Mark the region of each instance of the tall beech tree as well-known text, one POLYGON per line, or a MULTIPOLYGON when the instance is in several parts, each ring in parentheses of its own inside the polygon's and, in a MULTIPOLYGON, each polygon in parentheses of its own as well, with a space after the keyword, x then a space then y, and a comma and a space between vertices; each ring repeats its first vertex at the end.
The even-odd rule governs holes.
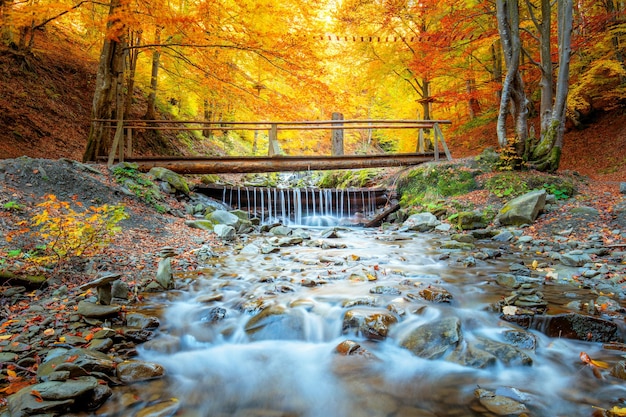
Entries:
POLYGON ((541 77, 540 85, 541 95, 540 109, 541 127, 540 136, 529 135, 528 116, 528 101, 520 69, 520 65, 523 49, 520 33, 520 8, 517 0, 496 0, 496 12, 502 47, 507 68, 506 76, 503 84, 497 126, 498 141, 502 148, 512 144, 518 157, 523 159, 529 166, 542 171, 556 171, 559 165, 564 136, 567 100, 569 88, 569 72, 571 53, 571 40, 573 25, 573 5, 571 0, 556 0, 558 55, 558 72, 556 84, 553 82, 555 65, 552 61, 552 2, 548 0, 540 0, 539 8, 529 0, 524 0, 529 16, 538 33, 536 37, 539 41, 540 61, 536 63, 540 69, 541 77), (508 114, 512 114, 515 124, 515 135, 513 139, 507 138, 506 119, 508 114), (536 8, 541 11, 540 17, 536 13, 536 8))

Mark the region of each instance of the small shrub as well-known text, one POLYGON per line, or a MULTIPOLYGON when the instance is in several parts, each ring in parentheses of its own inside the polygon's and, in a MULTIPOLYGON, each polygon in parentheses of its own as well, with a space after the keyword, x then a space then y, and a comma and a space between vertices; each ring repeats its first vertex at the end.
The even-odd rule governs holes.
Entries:
POLYGON ((24 210, 25 207, 21 204, 18 203, 14 201, 10 201, 8 202, 3 204, 3 208, 6 210, 11 211, 20 211, 24 210))
POLYGON ((519 196, 529 191, 529 188, 525 180, 518 173, 508 172, 504 172, 490 177, 485 183, 484 187, 499 198, 511 198, 519 196))
POLYGON ((150 205, 159 213, 163 213, 167 212, 167 208, 160 203, 162 197, 158 186, 152 181, 148 179, 143 175, 131 164, 120 164, 122 165, 115 166, 112 171, 114 177, 117 182, 125 186, 141 200, 150 205))
MULTIPOLYGON (((13 241, 16 236, 26 234, 30 238, 25 241, 36 242, 29 248, 22 248, 9 251, 9 255, 21 256, 33 265, 58 265, 76 256, 91 256, 99 252, 109 244, 114 236, 121 228, 117 225, 120 221, 128 217, 123 206, 118 205, 114 206, 105 205, 96 207, 90 207, 80 213, 72 209, 69 202, 59 201, 55 195, 47 195, 45 201, 37 205, 40 211, 29 220, 18 223, 21 229, 6 236, 7 243, 13 241)), ((75 200, 74 204, 80 207, 80 203, 75 200)))

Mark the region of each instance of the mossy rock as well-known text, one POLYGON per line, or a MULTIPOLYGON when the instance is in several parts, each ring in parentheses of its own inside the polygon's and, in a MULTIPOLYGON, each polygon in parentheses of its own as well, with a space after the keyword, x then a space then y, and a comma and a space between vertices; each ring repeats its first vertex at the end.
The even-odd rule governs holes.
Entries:
POLYGON ((464 230, 468 230, 481 229, 487 226, 488 222, 481 213, 478 213, 474 211, 466 211, 457 213, 456 221, 456 225, 458 229, 464 230))
POLYGON ((47 286, 47 278, 42 275, 20 275, 10 271, 5 270, 0 272, 0 283, 4 285, 18 286, 22 286, 30 289, 34 289, 43 287, 47 286))

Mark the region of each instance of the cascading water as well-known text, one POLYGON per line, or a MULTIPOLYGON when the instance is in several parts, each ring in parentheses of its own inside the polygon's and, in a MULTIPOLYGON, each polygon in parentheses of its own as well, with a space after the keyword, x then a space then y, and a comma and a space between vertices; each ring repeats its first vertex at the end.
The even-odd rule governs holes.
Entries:
POLYGON ((387 193, 381 190, 343 189, 293 188, 294 189, 280 188, 234 187, 221 190, 221 202, 230 207, 245 210, 252 216, 258 217, 262 223, 279 222, 290 225, 325 226, 358 223, 377 214, 390 201, 387 193))
MULTIPOLYGON (((579 351, 604 360, 617 358, 602 357, 600 344, 548 337, 537 332, 525 332, 537 346, 520 349, 530 362, 498 359, 486 366, 476 366, 480 358, 475 346, 487 340, 504 346, 508 332, 521 332, 516 325, 503 321, 486 307, 505 296, 506 290, 493 284, 496 273, 507 269, 510 260, 489 261, 470 269, 437 260, 440 254, 426 235, 377 232, 353 229, 344 231, 338 239, 328 239, 331 249, 322 250, 314 245, 296 245, 267 254, 252 249, 256 241, 261 246, 266 237, 250 238, 248 247, 216 257, 198 276, 178 282, 182 287, 174 301, 163 297, 163 326, 158 337, 141 348, 141 358, 164 364, 168 373, 169 382, 142 387, 142 394, 149 398, 177 398, 180 408, 177 415, 187 416, 402 417, 437 417, 510 415, 587 417, 593 414, 593 406, 611 404, 626 395, 626 388, 621 383, 596 379, 590 369, 580 363, 579 351), (439 359, 437 355, 418 357, 404 343, 421 326, 453 319, 459 322, 458 359, 439 359), (370 338, 346 319, 348 312, 374 313, 396 317, 385 338, 370 338), (475 392, 480 389, 499 394, 514 405, 489 411, 477 400, 475 392), (453 296, 451 303, 435 303, 416 296, 420 289, 444 286, 453 296), (361 346, 347 357, 337 352, 348 339, 361 346)), ((546 287, 546 297, 561 304, 564 290, 546 287)), ((310 228, 312 243, 320 232, 310 228)))

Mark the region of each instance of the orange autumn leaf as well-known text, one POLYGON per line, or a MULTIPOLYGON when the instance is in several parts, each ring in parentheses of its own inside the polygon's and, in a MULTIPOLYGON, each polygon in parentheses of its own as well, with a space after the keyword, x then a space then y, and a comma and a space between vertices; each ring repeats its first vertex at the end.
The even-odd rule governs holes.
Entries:
POLYGON ((37 402, 42 402, 44 401, 40 393, 36 390, 32 390, 31 393, 36 399, 37 402))
POLYGON ((610 368, 609 364, 605 362, 592 359, 586 352, 582 352, 581 351, 580 356, 581 361, 589 365, 597 368, 606 369, 610 368))

